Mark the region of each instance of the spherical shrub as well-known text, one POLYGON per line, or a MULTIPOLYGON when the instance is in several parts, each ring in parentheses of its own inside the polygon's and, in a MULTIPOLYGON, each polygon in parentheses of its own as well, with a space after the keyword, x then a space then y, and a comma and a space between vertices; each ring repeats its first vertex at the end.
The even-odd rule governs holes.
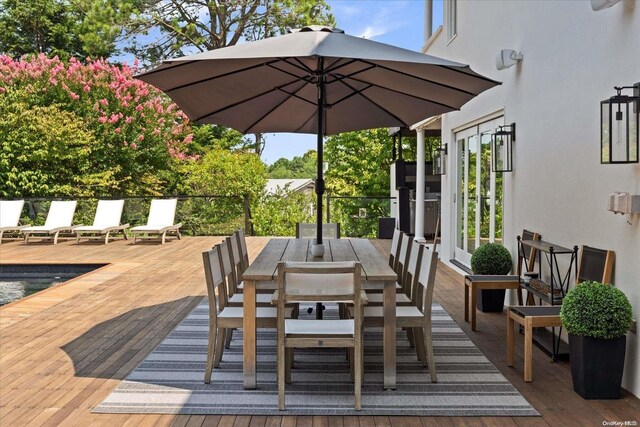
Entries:
POLYGON ((471 258, 471 266, 474 274, 487 275, 502 275, 507 274, 511 271, 512 265, 512 260, 511 255, 505 247, 499 244, 494 243, 490 243, 479 247, 474 252, 471 258))
POLYGON ((617 288, 594 281, 589 281, 579 284, 568 292, 563 300, 560 315, 563 325, 569 334, 604 339, 615 339, 623 336, 629 331, 632 321, 632 308, 625 294, 617 288))

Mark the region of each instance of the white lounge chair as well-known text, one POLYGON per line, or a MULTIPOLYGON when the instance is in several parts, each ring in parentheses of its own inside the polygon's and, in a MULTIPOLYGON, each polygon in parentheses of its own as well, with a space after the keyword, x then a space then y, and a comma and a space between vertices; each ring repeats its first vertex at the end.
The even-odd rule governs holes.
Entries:
POLYGON ((121 231, 124 239, 128 239, 124 230, 129 227, 129 224, 120 224, 122 214, 124 205, 124 200, 100 200, 99 199, 93 224, 92 226, 81 226, 74 229, 77 244, 81 238, 92 239, 104 239, 104 243, 108 244, 110 233, 121 231))
POLYGON ((26 245, 31 236, 48 236, 53 238, 53 244, 56 244, 60 233, 65 232, 71 233, 78 226, 71 226, 77 203, 76 201, 52 201, 50 206, 44 226, 33 226, 24 228, 21 230, 24 235, 26 245))
POLYGON ((24 204, 24 200, 0 200, 0 245, 2 241, 4 233, 17 233, 21 230, 29 226, 30 225, 19 225, 20 218, 24 204))
POLYGON ((152 199, 147 225, 134 227, 130 230, 134 237, 133 244, 135 244, 137 238, 152 238, 151 235, 158 235, 161 241, 164 245, 167 233, 174 233, 179 240, 181 237, 179 229, 182 225, 181 223, 174 224, 175 215, 177 203, 177 199, 152 199), (141 237, 140 234, 146 234, 148 237, 141 237))

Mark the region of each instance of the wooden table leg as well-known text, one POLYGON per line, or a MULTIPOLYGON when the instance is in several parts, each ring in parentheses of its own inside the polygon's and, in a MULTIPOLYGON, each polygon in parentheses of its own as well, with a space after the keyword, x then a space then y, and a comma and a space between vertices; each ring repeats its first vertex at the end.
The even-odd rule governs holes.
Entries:
POLYGON ((256 389, 256 300, 255 296, 256 292, 255 281, 245 280, 243 294, 243 380, 245 389, 256 389))
POLYGON ((469 320, 469 312, 468 314, 469 306, 469 286, 466 280, 465 279, 464 300, 464 319, 467 323, 469 320))
POLYGON ((507 313, 507 366, 514 366, 514 320, 511 315, 510 310, 507 313))
POLYGON ((527 383, 532 381, 532 354, 533 338, 532 317, 525 317, 524 328, 525 332, 524 343, 524 379, 527 383))
POLYGON ((384 389, 396 389, 396 316, 395 297, 396 291, 395 286, 395 282, 391 281, 384 282, 383 299, 383 305, 384 325, 383 334, 384 368, 384 389))
POLYGON ((471 313, 471 330, 474 331, 476 330, 476 296, 477 292, 476 291, 476 287, 474 283, 472 283, 470 287, 471 298, 470 305, 469 309, 471 313))

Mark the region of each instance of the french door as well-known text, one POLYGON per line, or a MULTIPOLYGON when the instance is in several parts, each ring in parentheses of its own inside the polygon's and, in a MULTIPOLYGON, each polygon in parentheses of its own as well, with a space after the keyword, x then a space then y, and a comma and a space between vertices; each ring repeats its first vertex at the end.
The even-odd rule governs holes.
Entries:
POLYGON ((490 242, 502 243, 503 231, 503 191, 502 174, 491 173, 491 135, 505 120, 501 117, 478 125, 455 134, 457 165, 457 188, 454 197, 454 203, 456 215, 456 245, 454 258, 465 265, 469 266, 471 257, 476 248, 490 242))

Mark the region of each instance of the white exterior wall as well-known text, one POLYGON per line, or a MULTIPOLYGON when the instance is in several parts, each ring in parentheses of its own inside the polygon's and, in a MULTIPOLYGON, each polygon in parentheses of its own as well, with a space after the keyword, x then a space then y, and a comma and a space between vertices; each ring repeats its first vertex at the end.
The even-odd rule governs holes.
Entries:
MULTIPOLYGON (((640 195, 640 165, 601 165, 599 147, 600 123, 600 101, 614 95, 613 86, 632 85, 640 80, 640 1, 625 1, 603 11, 593 12, 588 1, 457 1, 457 35, 447 46, 446 31, 437 32, 426 45, 426 53, 470 64, 474 71, 503 82, 502 86, 491 89, 465 105, 461 111, 444 115, 442 121, 443 142, 449 143, 447 176, 443 176, 442 241, 441 258, 447 260, 453 258, 455 243, 455 209, 452 195, 456 190, 456 150, 452 132, 482 117, 504 109, 505 123, 517 123, 517 133, 514 145, 514 172, 504 174, 504 245, 516 256, 516 237, 524 228, 542 233, 543 239, 568 247, 582 244, 616 251, 613 283, 627 295, 633 307, 635 320, 640 318, 640 216, 636 215, 631 226, 622 216, 606 211, 607 195, 615 191, 624 191, 640 195), (495 54, 502 49, 511 49, 523 52, 524 60, 512 68, 496 71, 495 54)), ((636 333, 629 333, 623 387, 640 397, 640 341, 636 333)))

